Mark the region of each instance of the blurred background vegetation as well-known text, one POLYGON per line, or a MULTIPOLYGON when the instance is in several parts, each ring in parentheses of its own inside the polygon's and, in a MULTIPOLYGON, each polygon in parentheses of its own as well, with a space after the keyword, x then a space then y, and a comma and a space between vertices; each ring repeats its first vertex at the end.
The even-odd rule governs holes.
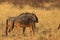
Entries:
POLYGON ((19 5, 21 7, 19 8, 23 8, 26 4, 27 5, 37 8, 48 8, 46 9, 50 8, 51 9, 56 8, 60 8, 60 0, 0 0, 0 4, 4 2, 8 2, 14 4, 15 5, 19 5), (46 5, 47 5, 47 6, 46 7, 46 5))

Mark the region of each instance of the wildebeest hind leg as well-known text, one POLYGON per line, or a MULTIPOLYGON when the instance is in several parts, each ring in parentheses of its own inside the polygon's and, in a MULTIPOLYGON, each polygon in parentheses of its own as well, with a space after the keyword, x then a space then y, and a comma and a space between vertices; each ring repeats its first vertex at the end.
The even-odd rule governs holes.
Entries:
POLYGON ((6 20, 6 37, 8 34, 8 20, 6 20))
POLYGON ((6 36, 8 36, 8 27, 6 27, 6 36))

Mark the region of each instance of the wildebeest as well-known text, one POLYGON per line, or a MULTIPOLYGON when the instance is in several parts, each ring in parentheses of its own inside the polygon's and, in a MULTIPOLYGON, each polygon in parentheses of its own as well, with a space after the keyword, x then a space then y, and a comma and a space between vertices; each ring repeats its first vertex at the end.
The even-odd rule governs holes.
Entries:
POLYGON ((26 12, 27 13, 23 13, 15 17, 10 17, 10 18, 6 20, 6 36, 8 35, 8 31, 7 30, 9 30, 9 32, 14 28, 14 24, 17 22, 21 25, 19 26, 23 28, 23 35, 25 31, 25 28, 29 26, 30 24, 31 26, 34 34, 35 28, 36 28, 35 23, 38 23, 38 19, 36 15, 34 13, 30 13, 26 12), (9 19, 11 21, 11 26, 12 25, 10 29, 8 25, 10 25, 10 24, 8 24, 9 19))

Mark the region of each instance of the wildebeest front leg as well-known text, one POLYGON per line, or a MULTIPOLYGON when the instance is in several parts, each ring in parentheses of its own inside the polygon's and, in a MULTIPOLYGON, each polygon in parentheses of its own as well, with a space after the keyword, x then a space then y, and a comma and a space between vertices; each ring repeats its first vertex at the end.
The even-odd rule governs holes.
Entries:
POLYGON ((36 24, 34 22, 33 27, 34 25, 34 29, 36 29, 36 24))
POLYGON ((35 31, 36 27, 34 22, 32 26, 33 34, 35 34, 35 31))
POLYGON ((23 33, 25 36, 25 28, 27 27, 23 27, 23 33))

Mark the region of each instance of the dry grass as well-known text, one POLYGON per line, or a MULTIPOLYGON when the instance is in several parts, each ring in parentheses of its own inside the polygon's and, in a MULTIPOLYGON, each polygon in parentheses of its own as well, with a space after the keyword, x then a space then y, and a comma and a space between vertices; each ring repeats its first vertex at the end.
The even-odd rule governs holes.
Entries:
POLYGON ((0 4, 0 40, 60 40, 60 30, 57 29, 59 24, 60 24, 60 10, 59 9, 55 9, 49 10, 41 9, 33 8, 27 5, 23 8, 21 9, 19 9, 19 6, 14 7, 10 2, 10 4, 6 3, 2 3, 4 4, 0 4), (38 16, 39 22, 35 25, 37 26, 36 33, 34 36, 32 33, 32 31, 31 33, 29 28, 26 28, 26 33, 25 31, 26 35, 27 36, 23 36, 22 32, 22 28, 18 28, 18 31, 16 28, 10 33, 8 37, 3 36, 5 35, 6 19, 11 16, 16 16, 20 14, 20 13, 24 12, 33 12, 38 16))

